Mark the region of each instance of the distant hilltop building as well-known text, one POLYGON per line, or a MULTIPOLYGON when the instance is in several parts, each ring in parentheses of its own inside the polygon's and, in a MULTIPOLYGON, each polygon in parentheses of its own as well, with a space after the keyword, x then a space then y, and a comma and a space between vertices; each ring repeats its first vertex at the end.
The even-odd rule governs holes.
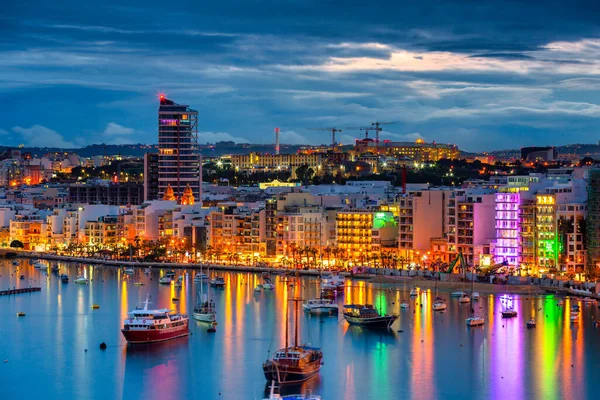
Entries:
POLYGON ((440 144, 435 142, 427 143, 422 139, 418 139, 414 142, 395 142, 388 140, 384 140, 379 143, 374 139, 366 137, 363 139, 357 140, 355 146, 355 152, 359 155, 363 155, 369 153, 384 155, 400 158, 408 158, 416 162, 434 162, 443 159, 456 159, 460 158, 460 151, 456 145, 448 144, 440 144))
POLYGON ((558 156, 558 151, 553 147, 547 146, 545 147, 525 147, 521 148, 521 160, 525 162, 536 162, 543 161, 541 162, 551 161, 555 161, 558 156))

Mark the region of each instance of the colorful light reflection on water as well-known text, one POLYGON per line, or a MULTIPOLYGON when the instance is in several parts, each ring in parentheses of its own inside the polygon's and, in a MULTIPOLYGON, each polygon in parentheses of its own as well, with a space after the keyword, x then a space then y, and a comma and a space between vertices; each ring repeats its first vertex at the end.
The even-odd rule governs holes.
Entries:
MULTIPOLYGON (((79 267, 91 280, 89 285, 62 284, 57 276, 47 275, 23 262, 18 273, 4 260, 0 265, 0 288, 42 286, 42 293, 0 298, 0 334, 5 339, 0 349, 0 358, 9 362, 0 365, 0 377, 11 385, 0 385, 0 398, 21 397, 24 389, 31 398, 125 398, 130 399, 197 398, 250 399, 263 397, 266 386, 261 367, 266 358, 285 343, 285 306, 291 298, 314 298, 320 292, 317 278, 304 278, 287 291, 282 277, 275 277, 276 290, 255 292, 254 287, 263 280, 260 275, 218 272, 226 279, 226 289, 205 287, 217 305, 219 325, 215 334, 206 332, 207 325, 191 321, 192 335, 184 339, 148 346, 123 346, 120 329, 128 311, 150 294, 154 307, 169 307, 181 312, 190 312, 198 298, 199 284, 193 281, 194 271, 186 271, 181 289, 158 284, 159 270, 146 277, 140 269, 131 277, 116 269, 89 266, 79 267), (97 348, 102 340, 110 346, 104 352, 97 348), (26 311, 27 317, 15 318, 16 311, 26 311), (30 385, 32 370, 35 374, 36 385, 30 385), (100 304, 100 309, 92 311, 91 304, 100 304), (133 286, 138 280, 146 285, 133 286)), ((501 319, 500 314, 510 300, 502 296, 482 296, 481 300, 470 305, 460 305, 445 292, 438 293, 448 299, 448 310, 442 313, 434 313, 430 306, 435 296, 430 290, 409 301, 410 282, 403 288, 369 282, 347 280, 340 302, 370 303, 386 312, 400 315, 391 332, 376 332, 348 326, 341 317, 306 315, 300 311, 299 328, 301 340, 323 348, 324 360, 321 376, 286 392, 311 390, 327 399, 463 399, 588 398, 593 395, 600 366, 600 332, 593 328, 591 317, 599 318, 598 306, 583 306, 576 324, 569 321, 571 299, 560 309, 554 296, 511 296, 510 305, 520 313, 515 319, 501 319), (472 307, 487 320, 483 328, 466 328, 465 321, 472 307), (537 320, 537 328, 527 330, 524 324, 531 316, 537 320), (405 300, 410 302, 410 309, 400 310, 400 303, 405 300)), ((77 274, 78 266, 61 264, 73 279, 77 274)), ((293 341, 294 317, 290 310, 290 342, 293 341)))

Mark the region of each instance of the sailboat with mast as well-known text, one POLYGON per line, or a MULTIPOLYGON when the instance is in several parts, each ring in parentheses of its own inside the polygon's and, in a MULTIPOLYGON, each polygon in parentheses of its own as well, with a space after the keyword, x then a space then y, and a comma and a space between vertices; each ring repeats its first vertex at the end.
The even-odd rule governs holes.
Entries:
POLYGON ((438 281, 436 278, 435 285, 435 294, 436 298, 435 301, 432 306, 434 311, 441 311, 446 310, 447 306, 445 299, 438 297, 438 292, 437 281, 438 281))
POLYGON ((295 322, 295 332, 293 345, 289 346, 288 340, 289 322, 289 311, 286 305, 286 313, 285 347, 275 352, 274 356, 263 364, 263 371, 267 381, 274 381, 280 384, 296 383, 306 381, 319 373, 322 365, 323 352, 318 348, 299 344, 298 329, 299 331, 298 310, 298 304, 303 299, 293 299, 288 301, 294 302, 295 322))
POLYGON ((210 298, 210 291, 207 290, 207 294, 204 293, 204 285, 200 283, 200 291, 198 301, 193 311, 193 318, 199 321, 212 323, 216 321, 216 310, 214 302, 210 298))
MULTIPOLYGON (((476 316, 474 307, 472 304, 471 309, 471 315, 466 320, 466 324, 468 327, 479 326, 483 326, 485 322, 485 320, 480 316, 476 316)), ((471 296, 473 295, 474 289, 474 278, 475 274, 473 270, 472 275, 471 296)))

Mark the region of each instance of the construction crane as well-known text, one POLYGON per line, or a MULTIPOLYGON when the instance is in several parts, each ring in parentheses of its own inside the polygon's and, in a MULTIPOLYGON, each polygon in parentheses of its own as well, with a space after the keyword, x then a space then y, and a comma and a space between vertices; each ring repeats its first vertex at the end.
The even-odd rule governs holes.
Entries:
POLYGON ((458 262, 460 261, 461 266, 465 272, 466 270, 467 265, 466 263, 463 256, 462 252, 459 252, 455 259, 451 262, 447 271, 447 273, 452 274, 455 267, 458 262))
POLYGON ((309 128, 309 130, 314 131, 327 131, 331 132, 332 136, 332 140, 331 145, 333 147, 335 147, 336 143, 336 141, 335 137, 336 133, 342 132, 342 129, 339 129, 335 127, 327 127, 325 128, 309 128))

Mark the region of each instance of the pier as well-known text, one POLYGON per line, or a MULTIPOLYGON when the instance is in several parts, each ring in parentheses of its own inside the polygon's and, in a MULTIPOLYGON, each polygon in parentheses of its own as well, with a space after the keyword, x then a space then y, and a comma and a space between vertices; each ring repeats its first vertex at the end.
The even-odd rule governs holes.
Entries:
POLYGON ((41 287, 31 287, 29 288, 21 288, 17 289, 1 290, 0 292, 0 296, 18 294, 26 293, 39 292, 41 291, 41 287))

